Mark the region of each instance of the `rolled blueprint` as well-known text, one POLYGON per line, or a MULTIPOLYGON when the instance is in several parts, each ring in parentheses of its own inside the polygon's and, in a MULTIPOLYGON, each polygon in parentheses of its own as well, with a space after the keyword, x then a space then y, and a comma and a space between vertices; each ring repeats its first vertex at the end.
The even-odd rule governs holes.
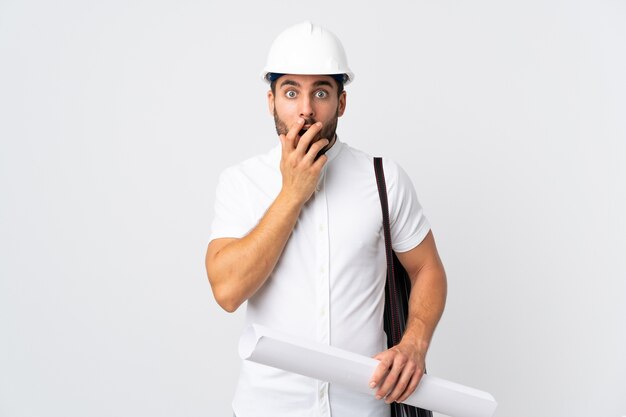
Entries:
MULTIPOLYGON (((342 385, 363 393, 375 394, 375 390, 369 387, 369 382, 379 360, 320 343, 298 339, 267 328, 260 325, 254 324, 247 327, 241 337, 239 344, 239 354, 244 359, 331 383, 342 385)), ((406 399, 404 403, 455 417, 491 417, 496 409, 497 403, 489 393, 429 375, 424 374, 414 393, 406 399)))

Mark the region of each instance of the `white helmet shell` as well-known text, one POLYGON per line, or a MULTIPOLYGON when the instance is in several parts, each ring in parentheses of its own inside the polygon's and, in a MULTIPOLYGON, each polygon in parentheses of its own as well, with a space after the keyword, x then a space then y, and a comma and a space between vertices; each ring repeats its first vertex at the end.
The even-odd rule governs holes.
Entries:
POLYGON ((287 74, 330 75, 345 74, 344 85, 354 80, 354 75, 349 68, 345 51, 339 39, 331 32, 316 24, 306 21, 285 29, 274 41, 269 52, 266 65, 261 75, 265 80, 269 82, 268 74, 272 73, 287 74))

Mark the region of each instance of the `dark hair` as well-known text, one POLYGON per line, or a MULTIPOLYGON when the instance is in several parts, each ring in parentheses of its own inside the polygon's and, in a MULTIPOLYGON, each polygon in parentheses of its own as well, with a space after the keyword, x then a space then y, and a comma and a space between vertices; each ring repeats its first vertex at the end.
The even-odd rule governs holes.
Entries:
MULTIPOLYGON (((344 89, 344 81, 347 75, 343 74, 333 74, 328 76, 333 78, 337 84, 337 97, 340 97, 344 89)), ((266 77, 270 82, 270 87, 273 95, 277 94, 275 91, 276 87, 276 82, 278 78, 285 74, 272 73, 268 73, 266 77)))

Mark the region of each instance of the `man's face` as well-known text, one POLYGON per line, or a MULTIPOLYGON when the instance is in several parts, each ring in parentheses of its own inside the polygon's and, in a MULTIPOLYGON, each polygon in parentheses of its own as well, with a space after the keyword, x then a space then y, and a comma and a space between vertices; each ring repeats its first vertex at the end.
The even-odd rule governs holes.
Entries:
POLYGON ((313 124, 319 121, 323 123, 323 128, 315 140, 325 138, 331 141, 334 137, 338 119, 345 112, 346 96, 345 90, 338 96, 338 87, 336 82, 332 77, 324 75, 284 75, 276 80, 275 93, 268 91, 268 103, 270 112, 274 117, 277 134, 287 134, 291 126, 301 117, 305 120, 305 125, 300 135, 313 124))

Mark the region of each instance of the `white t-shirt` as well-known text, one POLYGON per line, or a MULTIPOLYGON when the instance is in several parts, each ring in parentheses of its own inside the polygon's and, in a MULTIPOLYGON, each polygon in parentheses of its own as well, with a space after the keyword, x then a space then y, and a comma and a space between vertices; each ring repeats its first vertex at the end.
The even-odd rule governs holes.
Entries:
MULTIPOLYGON (((329 159, 323 171, 316 191, 304 207, 274 271, 262 287, 247 302, 246 322, 260 324, 305 339, 309 339, 365 355, 372 356, 386 349, 386 338, 383 327, 384 295, 386 268, 381 210, 372 157, 337 140, 326 154, 329 159)), ((314 416, 351 417, 389 417, 389 406, 372 395, 357 393, 341 387, 244 360, 233 404, 236 417, 310 417, 314 416)), ((210 239, 229 237, 241 238, 254 228, 278 194, 282 184, 280 169, 281 145, 266 154, 254 157, 224 171, 219 180, 210 239)), ((430 229, 410 180, 404 171, 392 161, 384 160, 384 167, 388 195, 393 249, 397 252, 404 252, 418 246, 430 229)))

